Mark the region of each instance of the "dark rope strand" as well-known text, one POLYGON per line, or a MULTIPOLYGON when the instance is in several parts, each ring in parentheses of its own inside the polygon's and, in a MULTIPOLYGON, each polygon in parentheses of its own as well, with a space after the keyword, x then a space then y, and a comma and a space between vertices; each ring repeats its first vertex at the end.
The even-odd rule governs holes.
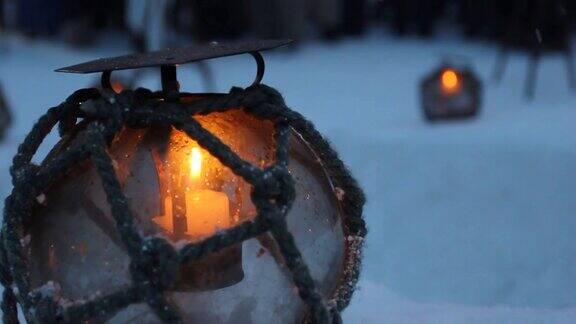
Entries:
POLYGON ((336 186, 341 187, 344 191, 344 205, 346 214, 351 217, 346 218, 352 234, 363 236, 366 234, 366 225, 361 217, 363 206, 365 202, 365 196, 357 183, 351 175, 335 151, 331 148, 329 144, 310 122, 297 112, 289 111, 287 114, 291 126, 302 135, 307 142, 315 149, 324 166, 328 171, 336 186))
POLYGON ((30 210, 31 203, 30 198, 26 199, 24 190, 18 190, 18 187, 14 187, 12 194, 5 200, 5 207, 2 236, 8 262, 10 263, 9 270, 18 290, 17 298, 25 308, 31 304, 29 297, 30 287, 30 278, 29 265, 21 241, 23 229, 22 226, 22 219, 30 214, 30 210))
POLYGON ((305 263, 297 247, 292 234, 288 230, 287 225, 284 219, 280 219, 274 222, 271 232, 276 241, 283 256, 287 266, 291 273, 293 282, 298 289, 298 292, 303 301, 307 304, 315 320, 315 324, 326 324, 330 323, 328 310, 321 295, 317 290, 308 268, 305 263))
POLYGON ((20 145, 17 153, 13 159, 11 170, 13 176, 16 171, 26 164, 30 162, 33 156, 37 151, 40 145, 56 124, 56 123, 60 121, 63 115, 76 108, 79 102, 99 96, 97 89, 81 89, 72 94, 67 100, 58 106, 50 108, 35 124, 30 132, 25 139, 20 145))
POLYGON ((179 255, 180 264, 186 264, 192 261, 200 259, 208 254, 222 249, 237 243, 239 243, 262 234, 266 232, 269 228, 266 223, 262 221, 261 216, 257 215, 255 221, 246 221, 232 228, 217 233, 210 237, 205 239, 201 242, 188 244, 181 249, 179 255))
POLYGON ((3 299, 1 307, 3 314, 2 318, 2 322, 6 324, 18 324, 19 322, 18 317, 18 313, 16 303, 16 299, 13 290, 9 287, 4 287, 3 295, 3 299))
POLYGON ((46 165, 41 169, 39 171, 35 178, 35 185, 38 191, 43 191, 52 183, 58 180, 70 170, 74 166, 76 166, 84 161, 88 158, 89 154, 88 148, 84 145, 70 148, 63 152, 52 160, 46 163, 46 165))
MULTIPOLYGON (((101 132, 94 127, 91 131, 93 143, 91 146, 92 155, 92 159, 98 170, 114 217, 117 223, 117 227, 122 239, 128 250, 133 262, 142 263, 141 258, 142 258, 140 249, 142 245, 142 238, 136 233, 133 222, 133 217, 124 195, 123 194, 112 164, 112 160, 106 152, 104 138, 101 132)), ((154 286, 150 286, 145 289, 146 301, 163 322, 168 323, 181 323, 181 319, 175 309, 164 297, 162 291, 154 286)))
POLYGON ((288 124, 285 119, 281 119, 275 123, 275 131, 274 136, 276 143, 276 164, 281 167, 287 167, 289 162, 290 140, 290 128, 288 124))
POLYGON ((159 291, 155 290, 150 290, 152 291, 147 292, 147 303, 152 309, 159 318, 165 323, 169 323, 178 324, 183 322, 175 306, 170 303, 167 299, 164 292, 159 291))
POLYGON ((103 135, 96 125, 92 125, 90 131, 91 142, 89 145, 91 153, 91 158, 95 165, 101 178, 103 187, 107 197, 107 200, 111 207, 112 215, 115 219, 117 228, 121 238, 127 249, 131 257, 135 258, 139 256, 142 243, 142 239, 135 230, 134 219, 126 198, 122 192, 121 187, 114 169, 112 160, 106 151, 103 135))
POLYGON ((9 266, 4 247, 3 238, 0 241, 0 282, 4 288, 1 309, 3 313, 2 322, 8 324, 18 324, 18 316, 16 302, 16 298, 12 289, 11 285, 12 281, 12 277, 9 271, 9 266))
POLYGON ((213 135, 204 128, 194 119, 190 117, 185 117, 179 118, 175 117, 169 117, 175 127, 185 132, 190 137, 198 142, 198 144, 207 150, 223 164, 231 169, 235 173, 251 184, 257 184, 262 176, 262 171, 258 168, 245 161, 242 159, 217 137, 213 135))
POLYGON ((50 132, 57 123, 62 112, 69 107, 65 104, 61 104, 60 106, 50 108, 36 123, 23 142, 19 145, 18 150, 12 161, 11 173, 13 178, 16 176, 16 172, 24 166, 29 163, 44 139, 50 132))

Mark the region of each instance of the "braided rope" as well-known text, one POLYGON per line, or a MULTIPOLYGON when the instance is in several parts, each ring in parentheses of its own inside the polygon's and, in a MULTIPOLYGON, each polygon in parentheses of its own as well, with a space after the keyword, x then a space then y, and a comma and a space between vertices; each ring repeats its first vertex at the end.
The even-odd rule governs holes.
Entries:
POLYGON ((189 103, 158 101, 158 94, 145 89, 129 90, 116 94, 107 90, 83 89, 76 92, 60 105, 49 109, 38 121, 18 149, 11 170, 14 185, 11 195, 6 199, 0 247, 0 282, 4 287, 2 306, 4 323, 18 323, 16 303, 21 305, 27 319, 48 323, 74 323, 88 320, 97 316, 110 316, 133 303, 146 302, 164 323, 183 323, 178 311, 164 294, 176 282, 180 266, 235 244, 269 231, 277 242, 299 294, 310 310, 305 321, 316 323, 341 323, 339 313, 349 302, 359 273, 360 255, 347 250, 342 278, 332 300, 325 300, 317 288, 289 230, 285 218, 295 197, 294 183, 288 172, 289 140, 292 128, 299 133, 310 146, 326 169, 335 186, 346 192, 342 199, 345 235, 361 243, 366 231, 362 215, 364 195, 336 153, 311 123, 298 113, 286 107, 282 96, 274 89, 264 85, 257 85, 245 89, 233 88, 228 95, 211 96, 189 103), (198 242, 188 244, 178 251, 164 239, 141 236, 134 224, 134 218, 123 193, 107 149, 108 144, 121 129, 123 125, 145 127, 156 125, 170 125, 184 132, 231 170, 253 186, 252 199, 257 209, 256 217, 198 242), (62 177, 77 163, 88 159, 92 161, 100 177, 119 234, 131 260, 130 267, 132 286, 123 291, 68 305, 60 305, 50 297, 43 297, 30 287, 30 269, 21 240, 25 234, 24 222, 30 218, 37 194, 62 177), (243 160, 218 138, 202 127, 192 116, 241 108, 256 117, 274 122, 275 164, 263 170, 243 160), (76 143, 46 159, 41 169, 30 162, 44 139, 57 124, 61 135, 69 134, 79 127, 86 128, 76 143), (83 117, 83 127, 76 122, 83 117))

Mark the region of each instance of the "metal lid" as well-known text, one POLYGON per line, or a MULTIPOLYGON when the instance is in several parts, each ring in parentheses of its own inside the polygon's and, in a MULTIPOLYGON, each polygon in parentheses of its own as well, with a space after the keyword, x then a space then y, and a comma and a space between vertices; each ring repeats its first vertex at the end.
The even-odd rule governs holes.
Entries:
POLYGON ((210 59, 247 53, 252 53, 272 49, 286 45, 293 41, 289 39, 273 39, 269 40, 259 40, 227 42, 213 42, 208 44, 182 48, 171 48, 159 51, 121 56, 109 58, 103 58, 70 66, 57 69, 56 72, 75 73, 91 73, 162 66, 183 64, 193 62, 210 59))

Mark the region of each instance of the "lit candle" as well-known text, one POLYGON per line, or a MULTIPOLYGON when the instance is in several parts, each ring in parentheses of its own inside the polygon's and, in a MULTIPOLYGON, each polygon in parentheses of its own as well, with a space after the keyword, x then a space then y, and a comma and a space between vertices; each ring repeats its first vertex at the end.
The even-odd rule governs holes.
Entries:
POLYGON ((460 83, 459 80, 458 75, 455 71, 451 69, 447 69, 442 72, 441 77, 441 81, 442 89, 445 93, 450 94, 452 94, 456 92, 459 88, 460 83))
POLYGON ((205 189, 196 189, 202 177, 202 151, 197 147, 193 147, 190 156, 190 179, 191 189, 186 191, 185 196, 186 204, 187 234, 193 237, 205 237, 213 234, 220 229, 228 228, 230 226, 229 203, 228 197, 225 193, 217 191, 205 189))
MULTIPOLYGON (((207 189, 201 189, 202 171, 202 151, 197 147, 193 147, 191 153, 189 160, 189 182, 190 188, 184 189, 185 205, 186 229, 185 234, 194 238, 210 236, 220 229, 224 229, 230 227, 229 199, 225 193, 207 189)), ((168 193, 164 199, 164 213, 152 219, 158 226, 171 233, 175 234, 174 208, 173 204, 174 195, 168 193)))

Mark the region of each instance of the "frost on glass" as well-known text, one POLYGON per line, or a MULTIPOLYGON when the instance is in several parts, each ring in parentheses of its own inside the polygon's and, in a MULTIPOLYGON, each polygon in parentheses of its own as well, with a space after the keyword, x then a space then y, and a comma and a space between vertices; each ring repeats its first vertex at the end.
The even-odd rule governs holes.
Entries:
MULTIPOLYGON (((189 242, 197 242, 219 231, 253 218, 256 212, 250 198, 251 186, 184 134, 172 128, 130 129, 126 128, 116 137, 109 150, 116 172, 134 215, 136 224, 142 236, 163 236, 179 248, 189 242)), ((125 289, 130 286, 129 259, 118 235, 99 177, 89 161, 78 166, 46 193, 42 205, 35 211, 29 232, 33 287, 40 287, 49 282, 57 288, 61 301, 84 300, 125 289)), ((167 294, 188 322, 209 323, 263 323, 268 322, 293 323, 301 317, 304 309, 276 243, 268 233, 225 249, 182 267, 176 287, 167 294)), ((288 225, 319 289, 329 299, 340 278, 345 250, 340 208, 333 188, 316 156, 298 134, 292 133, 289 170, 296 183, 296 200, 287 217, 288 225)), ((274 142, 272 124, 252 117, 239 110, 196 117, 199 122, 245 160, 259 167, 264 167, 273 163, 274 142)), ((145 303, 129 307, 111 317, 98 319, 112 323, 154 323, 159 321, 145 303)))

